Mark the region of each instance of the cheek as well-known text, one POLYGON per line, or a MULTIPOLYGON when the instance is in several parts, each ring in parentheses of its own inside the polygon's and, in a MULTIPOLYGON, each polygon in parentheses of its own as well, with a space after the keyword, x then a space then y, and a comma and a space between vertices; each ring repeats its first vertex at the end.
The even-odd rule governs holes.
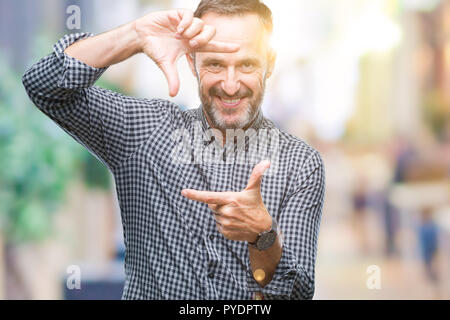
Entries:
POLYGON ((209 74, 205 74, 200 73, 199 76, 199 83, 202 89, 202 90, 206 91, 208 90, 215 85, 221 84, 220 83, 220 78, 216 76, 209 74))
POLYGON ((245 81, 241 82, 256 94, 260 92, 262 90, 263 86, 263 82, 262 78, 254 78, 252 79, 248 79, 250 80, 243 82, 245 81))

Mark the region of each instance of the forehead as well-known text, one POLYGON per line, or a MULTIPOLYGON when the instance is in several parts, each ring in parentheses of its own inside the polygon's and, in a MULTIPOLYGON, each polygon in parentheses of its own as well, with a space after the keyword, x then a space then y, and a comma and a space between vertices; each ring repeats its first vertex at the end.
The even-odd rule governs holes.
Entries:
POLYGON ((220 15, 213 13, 207 13, 201 18, 205 23, 214 26, 216 30, 216 33, 213 40, 218 41, 238 43, 240 46, 240 51, 233 53, 212 53, 208 52, 202 53, 196 53, 200 60, 206 58, 218 58, 227 60, 232 59, 238 59, 250 57, 259 58, 263 58, 267 51, 268 43, 268 35, 264 28, 262 23, 256 14, 230 15, 220 15))

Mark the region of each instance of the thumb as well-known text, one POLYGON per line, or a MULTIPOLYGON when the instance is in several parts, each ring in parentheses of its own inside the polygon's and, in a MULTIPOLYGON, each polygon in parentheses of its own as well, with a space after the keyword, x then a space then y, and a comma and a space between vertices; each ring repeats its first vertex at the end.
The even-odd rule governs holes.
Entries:
POLYGON ((169 95, 172 97, 176 96, 178 92, 180 84, 179 81, 178 70, 177 72, 176 62, 165 61, 160 64, 160 67, 164 74, 167 80, 169 88, 169 95))
POLYGON ((264 172, 270 167, 270 161, 268 160, 263 160, 254 167, 251 175, 248 182, 247 186, 245 190, 254 189, 259 189, 261 188, 261 184, 264 172))

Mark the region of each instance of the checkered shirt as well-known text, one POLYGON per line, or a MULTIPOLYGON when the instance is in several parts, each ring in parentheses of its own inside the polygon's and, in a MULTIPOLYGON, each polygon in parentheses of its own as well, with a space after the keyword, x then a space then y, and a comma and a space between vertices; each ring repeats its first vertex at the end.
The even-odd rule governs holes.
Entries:
MULTIPOLYGON (((215 162, 178 161, 182 144, 177 137, 180 132, 193 136, 200 131, 206 135, 210 128, 201 108, 185 110, 167 100, 130 97, 93 85, 107 68, 95 68, 65 54, 63 50, 76 41, 93 35, 87 32, 63 36, 53 47, 53 52, 28 69, 22 79, 29 97, 40 110, 108 167, 115 180, 122 221, 126 251, 125 260, 125 283, 122 299, 251 299, 261 295, 266 299, 312 299, 314 292, 315 265, 318 235, 323 207, 325 183, 323 162, 318 152, 301 140, 276 128, 273 123, 259 114, 250 127, 257 133, 264 129, 277 133, 277 162, 274 166, 274 173, 264 175, 260 193, 268 211, 278 224, 283 241, 282 256, 270 283, 263 288, 253 279, 247 242, 226 239, 217 229, 213 215, 206 204, 187 199, 179 193, 185 188, 213 191, 240 191, 245 188, 253 168, 261 157, 245 158, 249 161, 231 161, 233 156, 226 156, 215 162)), ((199 148, 209 148, 211 141, 203 139, 199 148)), ((245 138, 244 150, 248 151, 249 138, 245 138)))

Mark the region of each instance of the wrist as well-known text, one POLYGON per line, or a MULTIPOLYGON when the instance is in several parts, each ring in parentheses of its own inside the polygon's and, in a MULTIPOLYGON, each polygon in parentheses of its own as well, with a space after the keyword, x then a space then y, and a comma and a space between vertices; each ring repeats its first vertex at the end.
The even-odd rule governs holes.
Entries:
POLYGON ((262 215, 263 217, 256 226, 253 233, 251 238, 247 242, 251 243, 251 244, 256 242, 259 237, 260 234, 271 229, 272 225, 272 219, 270 215, 267 211, 268 210, 264 210, 264 214, 262 215))
POLYGON ((272 226, 272 218, 265 208, 264 207, 264 212, 263 217, 259 225, 258 234, 262 232, 270 230, 272 226))
POLYGON ((137 29, 137 20, 135 20, 125 25, 124 26, 125 38, 127 41, 127 46, 132 49, 133 54, 141 53, 143 51, 143 47, 141 38, 137 29))
POLYGON ((261 232, 256 235, 252 240, 248 241, 248 242, 250 246, 251 247, 255 248, 261 251, 267 249, 271 247, 278 237, 278 226, 275 220, 270 217, 270 227, 267 228, 261 232))

